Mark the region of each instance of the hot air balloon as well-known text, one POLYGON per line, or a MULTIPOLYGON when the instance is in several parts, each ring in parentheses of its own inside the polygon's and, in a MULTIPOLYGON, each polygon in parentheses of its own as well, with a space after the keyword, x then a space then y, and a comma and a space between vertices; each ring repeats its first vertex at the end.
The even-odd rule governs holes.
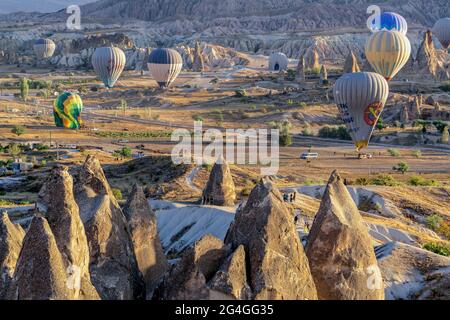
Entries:
POLYGON ((336 82, 334 88, 334 97, 344 123, 358 151, 368 146, 372 133, 384 108, 389 92, 389 86, 386 80, 380 74, 369 72, 360 72, 356 73, 347 73, 340 77, 336 82))
POLYGON ((406 20, 400 15, 396 13, 390 12, 385 12, 380 15, 379 25, 377 25, 377 19, 372 20, 371 25, 371 31, 374 32, 385 30, 389 31, 393 30, 398 31, 404 35, 408 34, 407 33, 408 27, 406 20))
POLYGON ((124 53, 120 48, 114 47, 102 47, 96 49, 92 57, 92 64, 95 71, 107 88, 112 88, 116 82, 119 78, 125 66, 126 62, 126 57, 124 53))
POLYGON ((54 102, 54 114, 55 124, 57 127, 61 127, 69 129, 79 129, 82 123, 81 118, 81 113, 83 109, 83 104, 81 99, 79 95, 69 92, 63 92, 54 102))
POLYGON ((272 71, 282 71, 287 69, 289 61, 287 57, 284 53, 278 52, 274 53, 272 53, 269 58, 269 70, 272 71))
POLYGON ((404 35, 397 31, 389 31, 383 30, 375 33, 370 36, 366 43, 365 52, 367 59, 375 71, 385 77, 389 81, 400 71, 407 62, 411 53, 411 46, 408 38, 404 35))
POLYGON ((443 18, 439 20, 438 20, 434 26, 432 30, 433 34, 438 38, 444 49, 446 49, 450 48, 450 18, 443 18))
POLYGON ((176 50, 170 49, 161 48, 157 48, 152 51, 149 57, 148 62, 148 68, 152 76, 156 81, 160 87, 169 87, 175 80, 178 76, 182 69, 183 63, 182 57, 176 50))
POLYGON ((38 39, 34 44, 33 48, 36 55, 38 59, 46 59, 52 57, 55 51, 56 47, 55 43, 50 39, 38 39))

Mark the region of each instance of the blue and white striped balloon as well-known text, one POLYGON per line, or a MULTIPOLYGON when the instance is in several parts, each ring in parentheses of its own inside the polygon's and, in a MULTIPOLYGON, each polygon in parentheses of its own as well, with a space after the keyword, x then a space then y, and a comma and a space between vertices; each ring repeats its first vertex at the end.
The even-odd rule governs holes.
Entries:
POLYGON ((152 76, 160 87, 169 87, 176 79, 180 73, 182 69, 183 65, 183 60, 180 54, 176 50, 163 48, 157 48, 152 51, 149 57, 148 62, 148 68, 152 76))
POLYGON ((406 35, 408 30, 408 26, 405 18, 400 15, 396 13, 390 12, 383 12, 380 16, 379 26, 375 18, 371 23, 371 32, 375 32, 383 30, 391 31, 394 30, 406 35))

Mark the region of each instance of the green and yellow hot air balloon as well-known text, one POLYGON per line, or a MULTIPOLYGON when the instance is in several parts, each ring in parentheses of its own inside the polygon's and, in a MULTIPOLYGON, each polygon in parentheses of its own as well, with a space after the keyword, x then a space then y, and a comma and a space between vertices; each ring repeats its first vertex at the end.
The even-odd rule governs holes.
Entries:
POLYGON ((83 108, 83 103, 79 95, 69 92, 63 92, 54 102, 54 114, 55 124, 57 127, 61 127, 69 129, 79 129, 82 123, 81 119, 81 115, 83 108))

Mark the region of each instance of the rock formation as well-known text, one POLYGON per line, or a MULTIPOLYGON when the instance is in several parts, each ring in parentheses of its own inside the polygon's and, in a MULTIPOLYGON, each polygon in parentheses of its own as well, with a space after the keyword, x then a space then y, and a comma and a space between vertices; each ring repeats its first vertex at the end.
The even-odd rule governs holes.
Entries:
POLYGON ((1 213, 0 226, 0 300, 6 299, 7 288, 8 288, 13 277, 17 262, 22 246, 23 240, 25 233, 20 225, 16 225, 11 222, 7 213, 1 213))
POLYGON ((410 121, 408 120, 410 120, 407 106, 403 106, 403 107, 400 112, 400 122, 402 123, 406 123, 410 121))
POLYGON ((317 49, 313 48, 315 49, 309 51, 306 55, 306 68, 313 71, 318 72, 320 71, 320 67, 319 56, 317 49))
POLYGON ((220 240, 210 235, 206 235, 193 246, 184 253, 181 259, 171 271, 167 275, 156 291, 155 298, 166 300, 206 300, 211 299, 211 291, 207 286, 208 281, 210 281, 230 252, 228 247, 220 240))
POLYGON ((135 185, 127 202, 123 210, 128 223, 129 228, 139 269, 143 275, 146 285, 146 291, 148 298, 152 295, 154 290, 161 280, 168 267, 168 263, 162 247, 158 232, 156 217, 151 208, 147 200, 141 187, 135 185))
POLYGON ((353 51, 350 51, 345 61, 344 68, 344 73, 351 73, 360 72, 360 67, 359 67, 357 59, 353 51))
POLYGON ((397 242, 391 242, 376 248, 377 257, 385 288, 386 299, 393 300, 436 300, 440 299, 447 300, 450 295, 450 258, 438 255, 434 253, 415 247, 397 242))
POLYGON ((202 203, 204 204, 222 206, 233 206, 235 202, 236 198, 235 186, 233 180, 230 169, 227 163, 224 159, 219 159, 214 165, 210 174, 210 176, 202 195, 202 203))
POLYGON ((246 259, 244 246, 240 245, 235 251, 220 268, 208 285, 209 288, 233 297, 238 300, 247 300, 251 298, 251 291, 247 282, 246 259))
POLYGON ((304 56, 301 56, 298 63, 296 71, 296 77, 298 82, 300 82, 300 83, 305 81, 305 61, 304 56))
POLYGON ((54 236, 46 220, 41 217, 35 217, 32 221, 28 231, 24 239, 22 249, 17 264, 12 283, 7 294, 8 299, 31 300, 69 300, 74 298, 69 288, 71 283, 67 277, 63 259, 58 247, 54 236))
POLYGON ((306 256, 296 231, 293 215, 284 204, 282 196, 269 180, 263 179, 252 191, 246 204, 243 208, 239 209, 224 242, 231 245, 235 251, 241 244, 245 249, 249 283, 252 293, 252 299, 259 299, 263 300, 270 299, 290 300, 307 299, 317 299, 317 294, 306 256))
POLYGON ((194 54, 192 69, 195 72, 203 72, 204 70, 204 64, 202 52, 201 47, 199 42, 197 41, 195 45, 195 49, 194 54))
POLYGON ((113 194, 99 162, 94 156, 89 156, 75 178, 74 187, 75 198, 80 210, 80 215, 85 227, 90 251, 90 269, 92 281, 102 299, 119 300, 139 299, 145 297, 143 279, 138 267, 126 219, 118 203, 113 194))
POLYGON ((325 85, 328 84, 328 73, 325 65, 322 65, 320 71, 320 83, 321 85, 325 85))
POLYGON ((322 199, 321 205, 312 225, 307 244, 306 251, 314 281, 316 285, 319 299, 330 300, 377 300, 384 299, 383 285, 373 248, 371 239, 357 207, 337 171, 334 171, 331 176, 322 199))
POLYGON ((53 233, 58 247, 63 259, 68 281, 72 282, 70 288, 72 296, 76 299, 99 299, 98 293, 91 282, 89 270, 89 249, 84 227, 79 214, 79 208, 75 201, 73 193, 73 180, 66 167, 61 166, 54 169, 39 193, 39 198, 37 203, 39 211, 44 214, 53 233))
POLYGON ((425 34, 422 42, 418 50, 416 57, 417 64, 419 68, 422 72, 431 74, 435 78, 438 66, 436 54, 436 50, 433 42, 432 35, 431 31, 428 30, 425 34))

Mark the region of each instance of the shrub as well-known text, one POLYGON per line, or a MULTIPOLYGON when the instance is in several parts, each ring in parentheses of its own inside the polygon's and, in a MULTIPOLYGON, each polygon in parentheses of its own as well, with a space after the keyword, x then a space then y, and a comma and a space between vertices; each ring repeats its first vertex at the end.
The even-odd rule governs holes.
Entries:
POLYGON ((11 132, 16 135, 19 136, 25 133, 26 131, 25 127, 24 127, 20 125, 16 125, 12 128, 11 132))
POLYGON ((239 90, 235 90, 235 97, 241 98, 245 97, 249 96, 248 95, 245 89, 237 89, 239 90))
POLYGON ((395 180, 395 178, 390 175, 380 175, 370 181, 372 185, 387 186, 398 186, 399 184, 399 182, 395 180))
POLYGON ((443 91, 450 92, 450 81, 446 81, 448 82, 444 82, 440 87, 441 90, 443 91))
POLYGON ((409 184, 413 186, 438 186, 440 185, 438 181, 425 179, 424 177, 416 175, 412 175, 409 180, 409 184))
POLYGON ((318 131, 318 136, 324 138, 328 138, 344 140, 351 140, 351 137, 348 132, 345 126, 341 126, 335 127, 326 126, 322 128, 318 131))
POLYGON ((400 156, 400 152, 396 149, 389 149, 387 150, 390 155, 390 156, 394 157, 398 157, 400 156))
POLYGON ((358 185, 365 186, 370 184, 370 180, 364 177, 360 178, 357 178, 356 181, 356 185, 358 185))
POLYGON ((434 231, 438 231, 438 230, 441 226, 441 225, 444 221, 442 217, 436 214, 429 216, 425 219, 425 220, 427 227, 434 231))
POLYGON ((409 165, 405 162, 402 162, 398 163, 395 167, 394 165, 393 170, 401 173, 404 174, 409 170, 409 165))
POLYGON ((193 115, 192 117, 194 121, 198 121, 203 122, 204 120, 204 118, 199 115, 193 115))
POLYGON ((424 249, 440 255, 448 257, 449 255, 450 257, 450 245, 442 244, 441 243, 429 242, 430 243, 426 243, 423 247, 424 249))
POLYGON ((421 150, 414 150, 413 152, 412 150, 412 155, 417 158, 420 158, 422 155, 421 150))
POLYGON ((122 200, 123 198, 123 196, 121 190, 117 188, 112 188, 112 192, 114 196, 117 200, 122 200))

